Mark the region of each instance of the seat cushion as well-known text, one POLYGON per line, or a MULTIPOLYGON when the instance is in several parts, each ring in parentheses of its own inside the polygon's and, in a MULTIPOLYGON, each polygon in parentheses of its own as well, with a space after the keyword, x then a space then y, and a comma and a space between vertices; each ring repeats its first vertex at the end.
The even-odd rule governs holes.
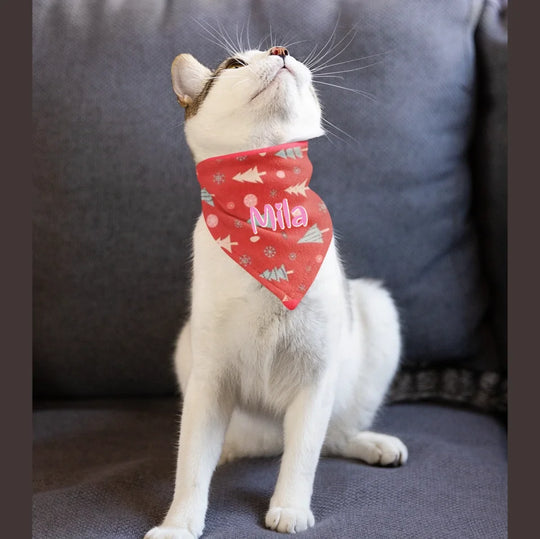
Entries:
MULTIPOLYGON (((312 505, 316 526, 303 534, 306 539, 339 537, 350 538, 485 538, 506 538, 506 435, 504 426, 491 416, 467 410, 431 404, 398 404, 382 410, 376 426, 379 431, 399 436, 409 447, 409 461, 404 467, 388 469, 368 466, 353 460, 334 458, 321 458, 316 477, 312 505)), ((36 404, 34 418, 34 465, 33 536, 37 539, 117 539, 140 538, 163 518, 172 497, 174 483, 178 406, 174 399, 140 399, 42 403, 36 404)), ((278 473, 279 458, 238 460, 218 468, 213 479, 204 537, 226 539, 278 537, 263 527, 264 517, 278 473)))

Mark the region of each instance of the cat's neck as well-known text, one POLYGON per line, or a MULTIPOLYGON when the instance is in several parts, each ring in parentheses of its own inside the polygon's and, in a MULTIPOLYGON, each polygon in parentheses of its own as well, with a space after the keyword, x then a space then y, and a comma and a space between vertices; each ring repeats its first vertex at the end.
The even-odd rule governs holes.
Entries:
POLYGON ((270 147, 288 143, 312 139, 315 136, 303 136, 299 133, 295 134, 291 133, 287 134, 283 133, 270 136, 255 137, 248 140, 241 141, 224 139, 219 145, 205 146, 205 144, 189 145, 196 165, 206 159, 214 157, 253 150, 260 148, 270 147))

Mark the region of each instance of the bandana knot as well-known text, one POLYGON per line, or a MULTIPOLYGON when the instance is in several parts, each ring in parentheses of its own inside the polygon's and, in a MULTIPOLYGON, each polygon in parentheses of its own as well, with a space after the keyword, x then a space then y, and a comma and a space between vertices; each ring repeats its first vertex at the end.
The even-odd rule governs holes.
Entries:
POLYGON ((209 158, 199 163, 196 170, 201 189, 202 210, 207 227, 219 247, 240 266, 276 296, 290 311, 297 306, 313 282, 327 253, 333 234, 332 221, 324 202, 309 186, 313 168, 308 156, 308 143, 304 141, 209 158))

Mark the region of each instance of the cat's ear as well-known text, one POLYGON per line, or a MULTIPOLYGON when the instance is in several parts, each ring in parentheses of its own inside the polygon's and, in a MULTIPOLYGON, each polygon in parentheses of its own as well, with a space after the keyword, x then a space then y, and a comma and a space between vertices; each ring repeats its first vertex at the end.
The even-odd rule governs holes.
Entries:
POLYGON ((172 85, 178 101, 183 107, 187 107, 192 101, 202 90, 205 83, 212 74, 210 70, 199 62, 191 54, 180 54, 174 60, 171 67, 172 85))

